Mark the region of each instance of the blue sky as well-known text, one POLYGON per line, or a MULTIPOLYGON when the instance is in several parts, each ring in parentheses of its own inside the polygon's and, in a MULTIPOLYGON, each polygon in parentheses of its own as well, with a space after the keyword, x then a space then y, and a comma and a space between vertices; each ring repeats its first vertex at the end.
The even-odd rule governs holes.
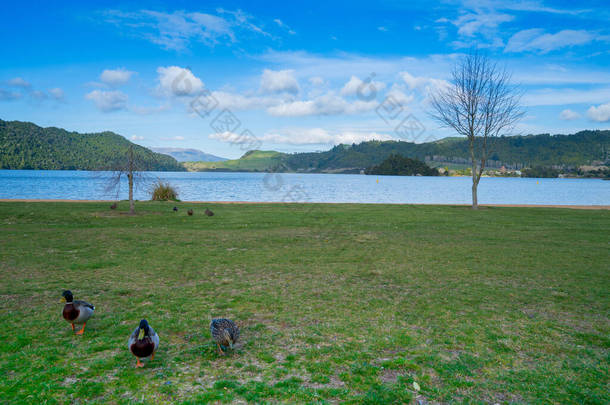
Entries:
POLYGON ((191 147, 226 157, 238 157, 250 146, 291 152, 329 149, 332 145, 374 139, 403 139, 419 142, 454 135, 429 119, 428 95, 446 85, 452 64, 474 45, 513 72, 513 81, 521 86, 526 114, 514 133, 571 133, 584 129, 610 129, 610 8, 606 1, 480 1, 428 2, 409 1, 265 2, 228 1, 218 2, 171 1, 81 2, 12 2, 4 5, 1 16, 0 119, 20 120, 82 132, 114 131, 144 146, 191 147))

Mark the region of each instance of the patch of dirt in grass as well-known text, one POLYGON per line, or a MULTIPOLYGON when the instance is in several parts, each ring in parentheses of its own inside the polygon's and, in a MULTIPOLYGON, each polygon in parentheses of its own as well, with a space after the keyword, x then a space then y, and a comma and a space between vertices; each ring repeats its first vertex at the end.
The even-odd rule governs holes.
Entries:
POLYGON ((112 218, 133 217, 140 217, 152 215, 162 215, 162 212, 154 211, 140 211, 136 210, 134 214, 130 214, 129 212, 125 211, 116 211, 110 210, 108 211, 100 211, 91 213, 90 215, 97 218, 107 218, 114 217, 112 218))
POLYGON ((395 383, 397 380, 399 376, 403 375, 399 370, 389 369, 383 369, 380 375, 379 374, 379 379, 385 384, 395 383))
POLYGON ((512 404, 519 404, 527 402, 521 396, 510 393, 492 393, 485 402, 496 404, 501 404, 505 403, 512 404))
POLYGON ((73 385, 79 381, 80 381, 80 379, 71 377, 68 377, 64 379, 64 380, 61 384, 62 386, 67 387, 73 385))

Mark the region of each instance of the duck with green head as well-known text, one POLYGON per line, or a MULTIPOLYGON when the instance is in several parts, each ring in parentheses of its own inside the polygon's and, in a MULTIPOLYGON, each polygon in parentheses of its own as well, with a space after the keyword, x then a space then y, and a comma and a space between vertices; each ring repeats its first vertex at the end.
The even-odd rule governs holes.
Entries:
POLYGON ((141 358, 151 357, 151 361, 154 360, 154 355, 158 348, 160 340, 158 335, 148 323, 146 319, 142 319, 139 325, 130 336, 128 342, 128 347, 137 360, 136 368, 145 366, 140 361, 141 358))
POLYGON ((75 333, 78 335, 82 335, 85 329, 86 323, 94 313, 95 307, 87 302, 80 300, 74 300, 73 295, 70 290, 64 290, 60 302, 65 303, 62 313, 64 319, 71 324, 73 332, 75 329, 75 324, 83 325, 81 330, 75 333))

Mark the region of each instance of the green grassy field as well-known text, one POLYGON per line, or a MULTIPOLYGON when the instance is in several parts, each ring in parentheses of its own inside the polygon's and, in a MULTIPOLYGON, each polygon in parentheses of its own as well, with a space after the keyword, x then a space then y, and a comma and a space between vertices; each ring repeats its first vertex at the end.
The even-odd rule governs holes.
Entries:
POLYGON ((209 402, 488 403, 575 403, 602 404, 610 402, 610 256, 610 211, 533 208, 489 208, 474 212, 464 207, 360 205, 209 204, 216 214, 213 218, 202 215, 206 205, 180 203, 177 215, 171 212, 172 203, 138 203, 136 217, 109 210, 107 203, 0 203, 0 403, 144 403, 193 404, 209 402), (158 355, 142 369, 134 369, 135 359, 126 348, 127 336, 144 316, 162 337, 158 355), (75 336, 61 316, 60 294, 64 288, 97 306, 83 336, 75 336), (220 316, 234 318, 240 326, 242 339, 236 350, 223 358, 217 354, 208 330, 209 319, 220 316), (195 208, 195 216, 186 216, 187 207, 195 208))

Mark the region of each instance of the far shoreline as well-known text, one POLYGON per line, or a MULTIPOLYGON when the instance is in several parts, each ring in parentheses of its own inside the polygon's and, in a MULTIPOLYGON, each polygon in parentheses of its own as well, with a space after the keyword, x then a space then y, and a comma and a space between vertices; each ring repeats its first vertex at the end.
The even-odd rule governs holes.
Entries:
MULTIPOLYGON (((472 204, 462 204, 458 203, 454 204, 412 203, 364 203, 342 202, 280 202, 258 201, 180 201, 173 203, 196 204, 233 204, 237 205, 244 204, 310 204, 339 204, 362 205, 394 205, 417 206, 461 207, 470 207, 472 204)), ((550 204, 479 204, 479 207, 519 208, 557 208, 587 210, 610 210, 610 205, 572 205, 550 204)), ((27 203, 112 203, 117 200, 93 200, 89 199, 85 200, 67 199, 0 199, 0 203, 20 202, 27 203)), ((152 201, 136 201, 139 203, 152 201)), ((173 202, 167 201, 168 204, 173 202)))

